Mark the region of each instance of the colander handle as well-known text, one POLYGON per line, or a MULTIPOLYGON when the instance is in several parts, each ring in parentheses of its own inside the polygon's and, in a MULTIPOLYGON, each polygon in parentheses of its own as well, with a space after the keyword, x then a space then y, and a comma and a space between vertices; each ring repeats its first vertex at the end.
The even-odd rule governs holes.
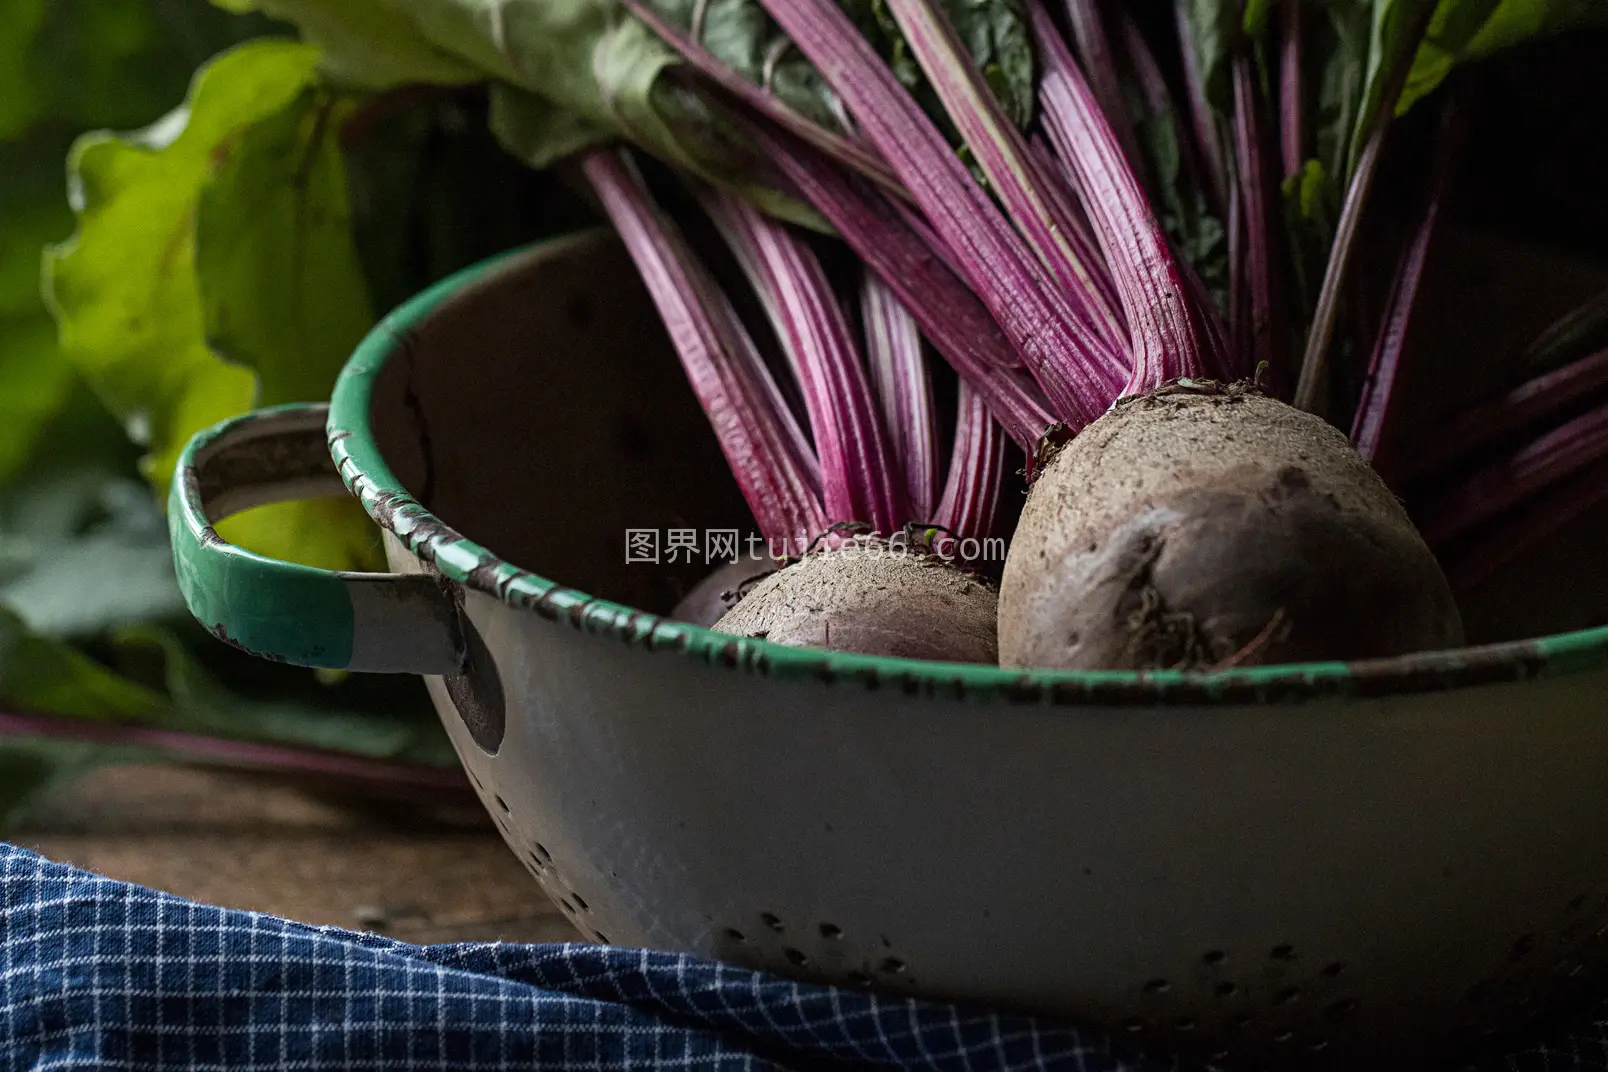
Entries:
POLYGON ((456 603, 447 583, 431 575, 330 571, 264 557, 224 541, 212 526, 221 519, 253 507, 286 501, 346 495, 326 444, 327 404, 300 404, 263 409, 219 424, 194 436, 181 454, 169 498, 168 513, 179 586, 191 613, 218 638, 255 655, 300 666, 362 671, 449 675, 461 671, 465 650, 456 603))

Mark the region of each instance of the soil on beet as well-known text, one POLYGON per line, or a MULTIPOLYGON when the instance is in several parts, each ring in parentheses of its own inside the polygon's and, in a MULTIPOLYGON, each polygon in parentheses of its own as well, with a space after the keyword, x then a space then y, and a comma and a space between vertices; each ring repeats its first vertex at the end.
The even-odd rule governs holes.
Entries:
POLYGON ((1447 579, 1400 504, 1342 434, 1323 421, 1245 387, 1204 384, 1170 388, 1121 403, 1055 454, 1033 486, 1007 560, 1000 596, 999 642, 1002 665, 1084 669, 1208 669, 1271 663, 1380 657, 1460 645, 1464 635, 1447 579))
POLYGON ((757 583, 715 626, 716 630, 792 646, 824 648, 848 652, 951 662, 996 663, 997 592, 990 584, 929 554, 862 545, 847 549, 818 551, 757 583))

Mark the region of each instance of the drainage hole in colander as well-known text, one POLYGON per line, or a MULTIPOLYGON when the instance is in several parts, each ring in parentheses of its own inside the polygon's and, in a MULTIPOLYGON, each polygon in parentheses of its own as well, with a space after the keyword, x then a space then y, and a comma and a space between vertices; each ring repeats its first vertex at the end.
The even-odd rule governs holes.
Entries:
POLYGON ((610 940, 606 934, 598 930, 594 930, 592 934, 595 940, 600 943, 606 945, 611 944, 610 940))
POLYGON ((742 932, 735 928, 727 927, 724 932, 727 938, 738 943, 746 944, 747 938, 742 932))
POLYGON ((1360 1008, 1360 1001, 1355 998, 1344 998, 1331 1003, 1324 1010, 1326 1015, 1337 1018, 1351 1015, 1360 1008))
POLYGON ((1181 1033, 1186 1033, 1194 1031, 1196 1027, 1195 1021, 1188 1018, 1184 1018, 1175 1021, 1173 1026, 1175 1030, 1181 1033))
POLYGON ((560 897, 557 902, 561 908, 567 915, 575 915, 575 909, 573 905, 567 897, 560 897))
POLYGON ((1209 966, 1214 967, 1219 966, 1225 962, 1227 958, 1226 952, 1219 950, 1210 950, 1203 954, 1202 959, 1203 963, 1209 966))
POLYGON ((1274 960, 1286 962, 1294 960, 1296 955, 1293 946, 1286 944, 1281 944, 1270 950, 1269 957, 1274 960))
POLYGON ((583 897, 577 893, 571 892, 570 896, 572 901, 579 910, 584 912, 590 910, 589 904, 585 901, 583 897))
POLYGON ((805 966, 808 962, 808 958, 802 951, 787 946, 783 951, 785 957, 789 963, 795 966, 805 966))
POLYGON ((1515 961, 1525 958, 1537 948, 1537 937, 1533 934, 1525 934, 1515 941, 1509 958, 1515 961))
POLYGON ((1291 987, 1280 991, 1273 997, 1272 1004, 1276 1006, 1283 1006, 1294 1002, 1299 999, 1300 993, 1298 988, 1291 987))
POLYGON ((885 973, 892 974, 902 974, 907 970, 907 966, 901 959, 894 957, 887 957, 880 963, 880 970, 885 973))
POLYGON ((533 853, 544 864, 550 864, 552 861, 552 855, 543 844, 538 842, 533 845, 533 853))
POLYGON ((505 814, 509 814, 511 810, 509 806, 500 795, 493 794, 493 798, 498 809, 505 814))
POLYGON ((846 978, 849 983, 856 986, 869 986, 872 980, 868 974, 860 971, 851 971, 847 973, 846 978))
POLYGON ((1148 995, 1158 995, 1167 993, 1171 988, 1170 982, 1163 978, 1156 978, 1145 983, 1142 988, 1143 992, 1148 995))
POLYGON ((527 858, 534 870, 538 872, 545 872, 546 866, 542 859, 533 851, 527 852, 527 858))
POLYGON ((1283 1044, 1288 1043, 1294 1039, 1294 1032, 1290 1030, 1285 1030, 1271 1036, 1273 1042, 1283 1044))
POLYGON ((1319 1038, 1309 1043, 1307 1049, 1313 1053, 1320 1053, 1324 1051, 1329 1047, 1330 1043, 1328 1039, 1319 1038))
POLYGON ((1321 970, 1322 975, 1329 978, 1334 978, 1340 975, 1344 971, 1345 967, 1344 962, 1337 961, 1324 966, 1321 970))
POLYGON ((1231 982, 1225 982, 1218 984, 1215 988, 1215 993, 1220 998, 1226 998, 1231 997, 1238 993, 1239 989, 1237 985, 1231 982))
POLYGON ((1135 1018, 1125 1021, 1122 1026, 1124 1030, 1131 1034, 1138 1034, 1142 1033, 1146 1030, 1148 1025, 1144 1020, 1135 1018))
POLYGON ((778 916, 770 912, 763 912, 760 916, 762 923, 771 930, 777 933, 782 933, 785 929, 783 922, 778 916))
POLYGON ((1246 1014, 1242 1013, 1234 1018, 1230 1026, 1236 1031, 1243 1031, 1250 1027, 1254 1022, 1254 1016, 1250 1014, 1246 1014))
POLYGON ((828 922, 824 922, 819 925, 819 932, 824 939, 833 940, 840 940, 843 936, 843 931, 841 927, 833 923, 828 922))

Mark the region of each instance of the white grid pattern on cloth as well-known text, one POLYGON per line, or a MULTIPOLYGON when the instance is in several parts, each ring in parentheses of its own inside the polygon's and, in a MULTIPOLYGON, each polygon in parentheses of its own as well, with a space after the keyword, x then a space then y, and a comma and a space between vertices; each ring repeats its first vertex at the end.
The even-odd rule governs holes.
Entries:
MULTIPOLYGON (((420 947, 377 936, 202 905, 83 872, 0 842, 0 1072, 55 1070, 128 1072, 264 1072, 552 1069, 599 1072, 644 1068, 709 1072, 883 1067, 955 1072, 998 1072, 1042 1068, 1100 1072, 1161 1072, 1176 1065, 1123 1061, 1097 1036, 1021 1017, 800 983, 679 955, 594 946, 473 943, 420 947)), ((1468 1066, 1483 1072, 1608 1072, 1608 1001, 1587 1015, 1511 1052, 1468 1066)))
POLYGON ((960 1072, 1061 1068, 1098 1072, 1152 1072, 1169 1066, 1123 1062, 1100 1039, 1023 1018, 798 983, 685 956, 584 945, 523 946, 482 943, 419 947, 385 938, 202 905, 80 871, 0 842, 0 1072, 71 1069, 125 1072, 265 1072, 546 1069, 598 1072, 644 1068, 709 1072, 878 1067, 960 1072))

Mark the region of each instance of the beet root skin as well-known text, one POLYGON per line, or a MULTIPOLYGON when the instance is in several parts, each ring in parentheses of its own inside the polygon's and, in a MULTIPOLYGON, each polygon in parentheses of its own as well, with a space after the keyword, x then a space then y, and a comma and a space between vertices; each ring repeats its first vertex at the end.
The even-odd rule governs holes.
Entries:
POLYGON ((1457 646, 1463 642, 1462 622, 1445 575, 1395 497, 1342 434, 1322 420, 1240 385, 1177 385, 1121 402, 1062 448, 1041 472, 1029 495, 1006 562, 1000 595, 999 641, 1002 666, 1077 669, 1205 669, 1290 662, 1375 658, 1457 646))
POLYGON ((859 541, 856 546, 815 552, 758 582, 741 601, 714 625, 715 630, 790 646, 822 648, 855 653, 952 662, 997 663, 997 593, 988 583, 931 555, 906 550, 892 551, 871 541, 859 541))

